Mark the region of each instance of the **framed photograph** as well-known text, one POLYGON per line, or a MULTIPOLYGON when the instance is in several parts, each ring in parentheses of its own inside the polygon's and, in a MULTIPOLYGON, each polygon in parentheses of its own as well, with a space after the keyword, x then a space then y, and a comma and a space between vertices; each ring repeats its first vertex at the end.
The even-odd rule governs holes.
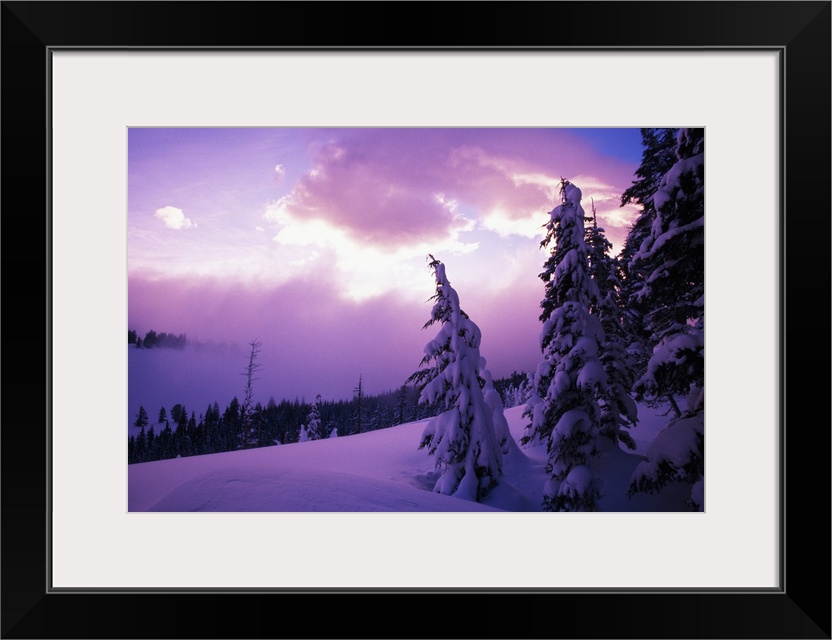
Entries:
MULTIPOLYGON (((830 2, 485 3, 477 11, 482 28, 472 29, 470 3, 424 3, 2 3, 3 160, 5 349, 2 510, 2 637, 396 637, 400 636, 830 638, 829 424, 815 408, 830 388, 808 354, 829 353, 827 316, 803 320, 829 304, 806 303, 819 291, 828 303, 830 148, 830 2), (123 339, 177 342, 176 327, 130 325, 138 298, 159 318, 193 317, 222 277, 249 269, 289 281, 307 266, 306 295, 250 307, 241 291, 222 295, 223 311, 248 316, 245 332, 233 337, 249 355, 248 370, 236 371, 244 421, 265 354, 254 329, 293 319, 274 311, 282 303, 332 316, 330 340, 351 313, 335 292, 351 294, 355 321, 372 283, 395 277, 401 265, 385 261, 398 238, 390 221, 375 219, 362 195, 406 152, 408 178, 387 186, 392 203, 419 205, 397 224, 411 230, 428 226, 428 210, 471 225, 454 176, 428 205, 416 187, 437 148, 404 133, 461 135, 455 150, 470 193, 494 190, 496 175, 544 188, 567 207, 577 186, 597 197, 602 220, 603 169, 616 133, 648 127, 704 132, 706 358, 704 362, 707 483, 691 502, 705 509, 553 513, 524 509, 440 513, 438 509, 280 508, 200 508, 193 485, 160 500, 153 486, 165 480, 169 464, 135 482, 126 462, 147 460, 147 442, 125 440, 124 416, 146 437, 129 378, 137 375, 123 339), (367 607, 377 601, 409 623, 401 632, 365 613, 361 625, 332 620, 287 633, 280 611, 315 614, 344 594, 367 607), (316 148, 316 156, 268 156, 274 195, 263 196, 241 176, 239 192, 229 193, 219 175, 264 150, 263 135, 283 132, 285 148, 316 148), (181 243, 182 233, 209 228, 212 215, 244 191, 252 199, 246 229, 214 226, 220 240, 181 243), (417 613, 455 596, 497 608, 494 615, 442 623, 417 613), (581 149, 588 158, 554 186, 544 169, 549 148, 556 168, 569 149, 581 149), (333 211, 332 228, 304 229, 295 224, 298 208, 333 211), (348 150, 365 159, 334 191, 324 184, 348 150), (271 237, 259 246, 314 247, 270 262, 248 239, 259 232, 271 237), (158 276, 185 267, 202 278, 199 289, 183 291, 158 276), (191 155, 209 169, 185 175, 173 149, 187 136, 191 155), (504 171, 521 135, 528 139, 526 173, 504 171), (369 26, 387 14, 398 23, 396 39, 369 26), (345 197, 365 205, 346 234, 345 197), (542 133, 581 134, 580 144, 558 145, 542 133), (218 247, 239 246, 235 260, 213 261, 218 247), (167 182, 175 187, 146 198, 153 186, 167 182), (332 272, 316 271, 330 256, 332 272)), ((455 283, 452 257, 492 238, 449 234, 446 252, 422 262, 425 299, 455 283)), ((317 404, 303 399, 310 410, 298 434, 252 429, 235 433, 286 442, 311 437, 317 404)), ((209 493, 251 497, 264 490, 254 479, 232 487, 218 470, 209 493)), ((494 236, 521 222, 488 203, 491 215, 476 222, 494 236)), ((176 359, 148 374, 163 392, 176 359)), ((503 266, 477 265, 491 284, 509 275, 503 266)), ((355 389, 377 391, 368 371, 356 371, 355 389)), ((428 342, 438 327, 416 328, 416 341, 428 342)), ((310 359, 341 352, 324 342, 310 359)), ((153 404, 149 421, 170 420, 153 404)), ((370 432, 371 416, 363 416, 355 429, 370 432)), ((481 353, 495 368, 504 354, 481 353)), ((257 289, 254 280, 238 279, 235 286, 257 289)))

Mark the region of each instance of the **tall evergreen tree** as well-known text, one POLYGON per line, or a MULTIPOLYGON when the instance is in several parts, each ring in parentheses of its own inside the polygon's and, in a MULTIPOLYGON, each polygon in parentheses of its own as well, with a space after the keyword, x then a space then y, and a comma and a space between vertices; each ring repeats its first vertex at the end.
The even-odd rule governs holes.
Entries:
POLYGON ((648 235, 656 214, 653 198, 664 176, 676 161, 675 149, 677 129, 667 128, 643 128, 641 131, 643 151, 641 164, 635 173, 636 178, 628 189, 622 194, 621 205, 634 204, 642 208, 629 233, 621 253, 622 259, 628 263, 648 235))
POLYGON ((693 483, 692 504, 701 509, 701 489, 704 478, 704 225, 704 129, 679 129, 676 140, 676 161, 663 177, 652 198, 656 215, 649 234, 633 257, 633 264, 645 273, 644 287, 635 294, 647 310, 644 319, 653 349, 644 373, 634 386, 641 397, 664 398, 672 405, 675 417, 659 435, 648 450, 648 461, 639 465, 632 479, 631 491, 654 491, 670 482, 680 480, 693 483), (685 409, 679 407, 676 397, 686 398, 685 409))
POLYGON ((653 197, 665 175, 677 160, 675 152, 677 129, 669 128, 641 128, 643 150, 641 163, 635 174, 636 178, 628 189, 622 194, 621 206, 628 204, 638 205, 641 211, 629 231, 619 256, 619 263, 621 271, 621 299, 623 303, 622 324, 628 340, 627 352, 635 379, 644 374, 651 349, 649 334, 644 325, 645 303, 637 294, 644 286, 647 275, 642 266, 635 264, 633 258, 650 234, 656 215, 653 197))
POLYGON ((354 390, 354 410, 355 432, 360 433, 364 432, 364 424, 366 420, 365 411, 365 398, 362 377, 360 374, 358 383, 354 390))
POLYGON ((480 329, 461 308, 458 295, 447 280, 444 263, 431 256, 429 266, 435 276, 436 290, 431 316, 423 328, 439 323, 438 335, 426 345, 420 369, 409 378, 421 389, 420 403, 438 404, 441 412, 429 422, 423 432, 419 448, 427 448, 430 455, 435 456, 437 470, 441 473, 434 486, 434 492, 472 500, 481 500, 497 483, 502 471, 502 453, 495 433, 491 407, 486 403, 481 385, 480 329))
POLYGON ((542 302, 540 345, 545 359, 538 365, 535 381, 538 394, 528 401, 526 415, 532 419, 521 443, 546 442, 549 455, 546 470, 552 475, 544 490, 543 510, 556 511, 596 510, 599 491, 588 463, 598 452, 596 440, 600 426, 600 410, 596 396, 607 380, 600 358, 603 331, 599 318, 589 311, 600 303, 600 292, 590 276, 584 222, 585 215, 581 202, 582 194, 578 186, 562 179, 560 192, 562 203, 552 210, 541 248, 554 244, 540 277, 545 284, 545 296, 542 302))
MULTIPOLYGON (((647 237, 633 258, 633 263, 646 274, 644 286, 636 296, 648 309, 644 319, 653 347, 647 371, 637 383, 637 388, 644 394, 660 395, 672 402, 677 395, 687 396, 692 385, 702 388, 704 363, 704 210, 704 129, 679 129, 676 153, 678 160, 665 175, 652 198, 656 211, 656 218, 647 237)), ((682 412, 675 406, 677 418, 682 412)))
POLYGON ((235 396, 224 411, 221 418, 221 422, 223 429, 224 450, 235 449, 240 448, 240 440, 239 435, 241 431, 240 404, 238 399, 235 396))
POLYGON ((407 398, 407 392, 408 388, 407 385, 402 385, 399 390, 397 395, 396 410, 396 419, 395 424, 402 424, 406 422, 407 398))
POLYGON ((180 422, 184 409, 183 405, 178 403, 173 405, 170 414, 172 421, 177 424, 180 422))
POLYGON ((133 426, 140 427, 144 427, 148 425, 149 419, 147 412, 143 406, 140 406, 133 426))
POLYGON ((598 311, 600 303, 617 283, 616 271, 617 264, 611 253, 613 246, 606 236, 604 227, 598 227, 597 214, 593 200, 591 200, 591 216, 584 216, 585 228, 585 238, 587 250, 587 264, 588 272, 598 289, 598 298, 590 309, 598 311))
POLYGON ((598 390, 601 412, 599 433, 617 442, 621 442, 631 449, 635 449, 635 442, 626 430, 637 423, 637 406, 630 393, 635 379, 630 368, 631 360, 627 350, 628 342, 622 318, 621 283, 619 261, 611 255, 612 243, 607 239, 604 229, 598 226, 596 209, 592 202, 592 216, 587 217, 586 241, 588 248, 589 274, 599 289, 599 300, 593 311, 599 317, 604 333, 600 359, 606 375, 606 383, 598 390))

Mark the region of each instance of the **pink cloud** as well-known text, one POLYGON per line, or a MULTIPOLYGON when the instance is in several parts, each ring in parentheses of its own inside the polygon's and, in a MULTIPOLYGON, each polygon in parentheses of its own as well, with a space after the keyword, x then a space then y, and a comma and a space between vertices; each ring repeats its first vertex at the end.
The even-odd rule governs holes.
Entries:
MULTIPOLYGON (((547 129, 378 129, 374 130, 335 130, 329 142, 314 148, 314 167, 297 182, 292 191, 273 206, 281 212, 266 214, 275 222, 320 220, 366 243, 387 247, 434 239, 453 237, 472 224, 466 216, 483 219, 492 215, 492 228, 508 229, 538 214, 544 224, 546 212, 554 206, 560 178, 574 179, 580 166, 602 200, 610 193, 617 195, 630 184, 632 169, 615 160, 603 159, 567 130, 547 129), (501 225, 494 217, 498 214, 505 222, 501 225)), ((592 189, 583 188, 586 195, 592 195, 592 189)))
POLYGON ((449 234, 465 223, 451 209, 437 197, 437 192, 428 186, 427 175, 437 168, 412 165, 406 170, 396 163, 391 164, 383 150, 373 150, 357 145, 344 145, 332 143, 321 147, 315 155, 314 168, 300 179, 289 195, 276 204, 284 213, 299 221, 322 220, 371 244, 401 243, 449 234))

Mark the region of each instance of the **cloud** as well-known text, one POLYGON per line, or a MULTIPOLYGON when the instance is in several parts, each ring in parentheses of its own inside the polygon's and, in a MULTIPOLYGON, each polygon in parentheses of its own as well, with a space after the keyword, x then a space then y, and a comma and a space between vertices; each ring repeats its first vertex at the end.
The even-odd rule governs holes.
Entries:
POLYGON ((496 208, 487 213, 481 220, 482 227, 497 234, 504 239, 514 235, 532 239, 543 235, 543 224, 545 224, 545 215, 541 216, 539 211, 523 216, 512 215, 502 209, 496 208))
MULTIPOLYGON (((429 252, 445 260, 467 256, 457 277, 494 267, 488 256, 504 243, 513 249, 523 247, 537 256, 537 242, 543 235, 548 212, 557 202, 561 175, 582 187, 587 212, 594 197, 599 220, 618 251, 635 212, 619 207, 620 191, 630 183, 632 167, 600 158, 566 130, 533 129, 407 129, 315 129, 306 140, 301 164, 292 155, 278 156, 286 165, 264 156, 275 177, 269 193, 252 205, 261 207, 259 219, 248 224, 238 215, 224 227, 214 223, 199 234, 175 234, 164 243, 147 243, 161 272, 218 275, 276 286, 297 279, 327 278, 337 285, 334 290, 341 299, 362 302, 392 293, 400 299, 422 300, 425 293, 424 258, 429 252)), ((197 224, 176 207, 159 208, 155 216, 172 229, 186 229, 197 224)), ((201 211, 202 222, 210 209, 205 202, 179 203, 186 209, 201 211)), ((132 269, 152 267, 137 254, 130 257, 132 269)), ((231 210, 236 195, 225 205, 231 210)))
POLYGON ((155 211, 154 216, 163 222, 169 228, 177 230, 185 229, 198 226, 196 222, 186 217, 181 209, 171 206, 165 206, 155 211))
MULTIPOLYGON (((284 257, 284 272, 303 266, 302 271, 324 270, 329 280, 336 284, 340 297, 354 301, 363 301, 393 292, 400 297, 421 299, 424 295, 423 279, 417 270, 422 266, 425 255, 431 251, 459 255, 476 251, 478 242, 461 242, 455 233, 440 235, 407 243, 386 245, 367 243, 360 237, 323 219, 297 217, 282 199, 270 205, 263 216, 279 228, 272 240, 279 246, 284 257)), ((465 224, 460 223, 459 230, 468 230, 474 225, 470 220, 465 224)))
MULTIPOLYGON (((263 217, 274 225, 276 242, 284 245, 329 247, 337 250, 343 258, 351 245, 365 251, 414 256, 416 250, 463 252, 475 250, 477 244, 463 234, 481 228, 505 237, 513 234, 528 238, 540 235, 539 211, 545 211, 559 179, 531 163, 518 160, 521 148, 513 148, 505 158, 468 143, 470 136, 484 134, 457 129, 396 129, 363 131, 360 135, 334 131, 331 139, 313 149, 313 165, 286 196, 269 205, 263 217)), ((516 145, 511 134, 505 137, 516 145)))
POLYGON ((511 236, 533 238, 542 235, 541 227, 557 193, 560 180, 559 176, 536 163, 528 160, 518 154, 498 154, 478 146, 462 146, 451 150, 448 166, 451 172, 464 178, 457 181, 455 197, 477 211, 481 228, 494 232, 504 238, 511 236))
POLYGON ((364 244, 387 246, 452 235, 468 224, 466 219, 455 211, 453 204, 437 198, 440 182, 431 176, 439 167, 425 165, 417 159, 395 161, 384 147, 378 148, 358 140, 351 143, 329 142, 314 150, 312 167, 277 204, 266 212, 266 219, 286 225, 290 219, 298 225, 305 225, 320 234, 322 226, 360 240, 364 244))
POLYGON ((267 205, 262 218, 268 223, 284 269, 303 264, 306 269, 324 267, 329 277, 338 282, 341 297, 361 301, 395 291, 407 293, 408 286, 401 283, 414 281, 413 265, 419 265, 427 252, 448 257, 475 253, 488 236, 522 242, 542 238, 548 211, 557 204, 561 175, 580 185, 586 195, 584 206, 589 211, 589 197, 594 197, 600 218, 611 223, 608 232, 620 247, 625 219, 616 213, 621 187, 611 187, 610 168, 561 130, 413 129, 332 130, 320 132, 310 148, 312 164, 286 194, 267 205), (593 175, 575 169, 592 164, 593 175))
POLYGON ((266 207, 263 217, 272 227, 274 241, 291 263, 324 266, 330 278, 337 282, 341 297, 361 302, 391 292, 407 296, 418 290, 423 296, 423 287, 408 284, 422 280, 413 271, 422 265, 425 254, 430 252, 457 255, 476 251, 478 242, 463 240, 463 234, 476 228, 474 219, 462 211, 459 203, 441 188, 449 180, 443 176, 442 153, 426 153, 426 145, 418 140, 406 152, 395 147, 383 135, 344 141, 330 141, 314 149, 312 167, 287 194, 266 207), (314 253, 320 257, 313 260, 304 255, 314 253), (425 155, 431 156, 431 161, 425 162, 425 155))

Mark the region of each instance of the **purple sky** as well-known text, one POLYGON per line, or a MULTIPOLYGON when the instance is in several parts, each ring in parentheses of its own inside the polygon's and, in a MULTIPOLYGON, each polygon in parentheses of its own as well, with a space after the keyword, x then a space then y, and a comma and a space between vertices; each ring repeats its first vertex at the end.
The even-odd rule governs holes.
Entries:
POLYGON ((434 284, 425 257, 429 252, 444 263, 463 308, 484 332, 481 350, 495 378, 535 367, 540 357, 537 342, 543 283, 537 278, 547 254, 538 248, 547 214, 557 203, 557 186, 562 176, 582 188, 587 213, 593 198, 600 222, 618 252, 636 208, 619 206, 620 195, 631 183, 642 153, 639 129, 256 129, 129 129, 128 326, 143 336, 149 329, 187 335, 191 340, 238 343, 241 367, 249 340, 262 341, 260 388, 265 397, 349 398, 360 374, 369 394, 396 388, 418 367, 424 346, 435 335, 436 327, 421 330, 429 316, 434 284))

